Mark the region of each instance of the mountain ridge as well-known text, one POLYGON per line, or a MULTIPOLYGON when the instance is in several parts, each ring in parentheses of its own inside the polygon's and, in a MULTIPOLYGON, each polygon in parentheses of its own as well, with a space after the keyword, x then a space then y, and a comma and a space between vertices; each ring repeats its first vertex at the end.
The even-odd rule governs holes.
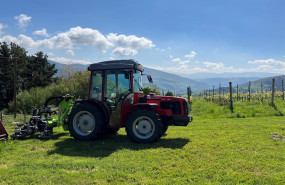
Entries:
MULTIPOLYGON (((227 88, 230 81, 233 83, 233 87, 237 85, 235 84, 239 84, 241 91, 242 89, 246 90, 248 82, 252 80, 252 85, 253 91, 257 91, 260 86, 260 82, 264 80, 264 87, 265 89, 270 87, 270 81, 271 77, 262 78, 257 76, 247 77, 235 77, 235 74, 231 77, 226 77, 206 78, 202 79, 196 78, 189 78, 175 74, 170 73, 146 67, 144 67, 144 74, 148 74, 152 76, 154 83, 149 83, 146 77, 143 75, 143 86, 151 86, 156 85, 160 88, 158 89, 166 91, 169 90, 173 92, 181 93, 185 93, 188 86, 191 86, 192 91, 201 91, 207 89, 217 88, 220 83, 222 87, 227 88)), ((88 66, 83 64, 69 64, 68 66, 75 71, 86 71, 88 66)), ((65 64, 63 64, 49 60, 50 64, 55 64, 55 67, 58 71, 56 75, 57 77, 61 74, 65 64)), ((277 78, 276 83, 277 91, 282 87, 277 85, 281 80, 277 78)), ((269 74, 271 73, 262 74, 261 72, 260 76, 269 74)), ((283 75, 275 76, 275 78, 283 75)))

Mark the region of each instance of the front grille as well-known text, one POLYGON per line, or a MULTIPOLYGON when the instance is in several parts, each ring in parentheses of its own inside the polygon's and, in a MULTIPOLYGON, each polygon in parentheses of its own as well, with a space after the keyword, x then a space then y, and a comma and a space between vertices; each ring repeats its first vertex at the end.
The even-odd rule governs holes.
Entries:
POLYGON ((186 101, 183 101, 184 114, 186 115, 190 114, 189 113, 188 105, 186 101))
POLYGON ((181 109, 180 102, 176 101, 168 101, 166 102, 161 102, 160 104, 162 109, 170 109, 172 110, 172 114, 181 114, 181 109))

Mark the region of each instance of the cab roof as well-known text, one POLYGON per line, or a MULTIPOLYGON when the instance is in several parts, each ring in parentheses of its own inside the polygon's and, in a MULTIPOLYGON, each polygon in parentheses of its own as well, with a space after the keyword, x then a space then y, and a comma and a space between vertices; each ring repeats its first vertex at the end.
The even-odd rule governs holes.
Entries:
POLYGON ((106 61, 90 64, 90 66, 88 68, 89 71, 98 70, 118 69, 132 69, 141 70, 139 71, 143 72, 143 66, 136 61, 132 59, 128 59, 130 60, 114 60, 106 61))

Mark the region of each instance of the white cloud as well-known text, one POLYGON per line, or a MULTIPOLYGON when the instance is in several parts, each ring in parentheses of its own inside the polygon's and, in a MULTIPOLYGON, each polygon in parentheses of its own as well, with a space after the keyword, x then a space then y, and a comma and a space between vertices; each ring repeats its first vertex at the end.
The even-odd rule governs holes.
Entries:
POLYGON ((194 51, 191 51, 190 54, 187 54, 183 56, 189 60, 192 58, 193 58, 198 54, 194 51))
POLYGON ((21 14, 18 16, 13 17, 18 21, 19 27, 22 28, 22 29, 27 27, 29 22, 31 21, 32 17, 28 16, 24 14, 21 14))
POLYGON ((225 71, 229 72, 228 71, 233 69, 233 67, 225 67, 225 66, 224 64, 220 62, 221 63, 207 62, 203 62, 203 63, 206 67, 211 69, 212 70, 217 70, 223 72, 227 72, 225 71))
POLYGON ((32 34, 37 35, 48 37, 49 35, 44 27, 43 29, 35 31, 35 32, 32 34))
POLYGON ((116 46, 119 47, 127 48, 138 49, 142 49, 155 47, 151 40, 147 39, 144 37, 138 37, 134 35, 128 35, 130 36, 123 35, 119 35, 112 33, 111 33, 107 35, 107 39, 116 46))
POLYGON ((271 69, 273 69, 273 67, 269 65, 261 65, 257 67, 256 70, 259 71, 265 71, 271 69))
POLYGON ((174 62, 181 62, 181 59, 179 58, 175 58, 170 61, 174 62))
POLYGON ((156 52, 157 51, 165 52, 167 50, 163 48, 155 48, 156 52))
POLYGON ((169 58, 172 59, 173 59, 173 55, 171 54, 169 54, 169 58))
POLYGON ((178 73, 185 74, 192 73, 205 72, 209 72, 209 70, 204 68, 197 67, 193 67, 189 68, 191 67, 184 65, 182 65, 178 67, 167 67, 155 66, 151 66, 149 67, 155 69, 168 72, 173 73, 178 73))
POLYGON ((37 48, 39 47, 41 43, 39 42, 34 41, 32 38, 21 34, 18 37, 18 38, 8 35, 4 36, 5 37, 0 38, 0 42, 5 42, 9 43, 12 42, 17 44, 20 45, 20 46, 28 49, 33 48, 37 48))
POLYGON ((65 64, 71 64, 69 63, 76 64, 82 64, 86 65, 87 64, 91 64, 91 63, 90 61, 82 60, 78 60, 70 59, 62 57, 53 57, 55 58, 50 58, 50 60, 60 63, 65 64))
POLYGON ((102 54, 106 54, 107 52, 107 50, 102 50, 100 51, 102 54))
POLYGON ((7 26, 0 23, 0 34, 3 34, 3 31, 2 30, 7 27, 7 26))
POLYGON ((67 50, 66 53, 67 54, 71 56, 74 56, 75 55, 73 51, 74 50, 67 50))
MULTIPOLYGON (((22 34, 16 37, 9 35, 4 36, 0 38, 0 42, 13 42, 27 49, 47 48, 48 49, 59 49, 72 50, 76 46, 89 46, 97 48, 102 54, 107 53, 107 49, 114 47, 112 54, 122 56, 133 56, 137 54, 139 49, 143 49, 155 47, 151 40, 133 35, 125 36, 127 35, 119 35, 112 33, 108 34, 106 37, 97 30, 89 28, 82 28, 78 26, 77 27, 71 28, 68 31, 60 33, 52 37, 40 40, 36 40, 28 36, 22 34)), ((45 28, 41 29, 34 32, 34 34, 39 35, 48 35, 45 28)), ((72 55, 71 51, 67 52, 72 55)))
POLYGON ((49 56, 54 56, 54 53, 50 52, 46 54, 49 56))
POLYGON ((100 50, 104 50, 114 45, 108 41, 105 36, 101 34, 98 30, 94 30, 89 28, 74 27, 76 28, 71 28, 69 31, 57 34, 57 35, 47 39, 39 40, 35 40, 30 37, 23 35, 22 34, 18 36, 18 38, 8 35, 1 38, 0 37, 0 41, 13 42, 21 46, 29 49, 30 48, 34 49, 36 48, 59 49, 72 49, 74 45, 85 45, 94 47, 100 50))
POLYGON ((273 59, 267 59, 263 60, 260 60, 248 61, 249 64, 265 64, 269 65, 267 64, 278 65, 284 67, 285 67, 285 63, 284 61, 280 61, 273 59))
POLYGON ((137 54, 137 50, 130 48, 126 48, 119 47, 115 48, 112 52, 112 54, 122 56, 133 56, 137 54))

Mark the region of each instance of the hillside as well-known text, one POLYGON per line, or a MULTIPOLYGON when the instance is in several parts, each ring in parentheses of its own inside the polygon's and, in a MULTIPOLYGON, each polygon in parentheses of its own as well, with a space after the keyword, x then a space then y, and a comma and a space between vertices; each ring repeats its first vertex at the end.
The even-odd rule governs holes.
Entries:
MULTIPOLYGON (((260 92, 261 86, 261 82, 263 85, 263 90, 265 91, 269 91, 271 89, 272 85, 272 79, 275 78, 275 87, 277 91, 281 91, 282 89, 282 79, 285 80, 285 75, 279 75, 281 76, 277 76, 264 78, 257 80, 251 82, 251 91, 254 92, 260 92)), ((243 84, 241 86, 242 89, 248 89, 248 82, 243 84)))
MULTIPOLYGON (((143 78, 143 86, 150 86, 157 85, 160 89, 161 90, 165 90, 165 91, 169 90, 175 92, 181 93, 185 93, 186 91, 187 86, 191 85, 192 91, 196 91, 201 90, 209 86, 205 83, 194 80, 165 72, 145 67, 144 69, 145 69, 144 73, 147 74, 151 75, 154 83, 150 84, 145 76, 143 78)), ((87 70, 88 65, 76 64, 71 64, 71 69, 72 69, 76 71, 87 70)), ((60 75, 65 65, 53 61, 49 61, 50 63, 55 64, 56 69, 58 69, 57 76, 60 75)))
POLYGON ((186 91, 187 86, 191 85, 192 91, 198 91, 203 89, 208 86, 206 83, 179 76, 180 75, 177 75, 161 71, 149 68, 145 68, 145 69, 144 73, 152 75, 153 80, 153 84, 148 83, 147 79, 145 78, 143 78, 143 85, 146 86, 157 85, 160 89, 173 91, 174 92, 185 93, 186 91))
MULTIPOLYGON (((254 81, 260 79, 260 77, 230 77, 226 78, 212 78, 200 79, 198 80, 207 84, 212 88, 214 85, 216 89, 220 83, 222 87, 227 87, 229 84, 229 82, 233 82, 231 83, 235 85, 237 84, 241 84, 248 83, 250 81, 254 81)), ((197 80, 199 79, 194 79, 197 80)))

